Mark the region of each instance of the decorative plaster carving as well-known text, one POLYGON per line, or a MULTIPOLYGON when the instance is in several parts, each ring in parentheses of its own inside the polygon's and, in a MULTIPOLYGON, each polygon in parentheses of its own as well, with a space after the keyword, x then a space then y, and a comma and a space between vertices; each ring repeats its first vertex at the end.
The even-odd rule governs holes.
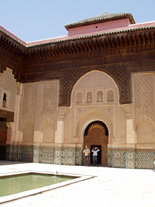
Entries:
POLYGON ((60 116, 65 116, 66 112, 67 114, 68 108, 68 107, 60 107, 60 116))
POLYGON ((10 91, 14 93, 16 93, 16 81, 13 74, 12 75, 12 70, 8 68, 6 68, 5 72, 4 70, 2 75, 1 73, 0 79, 1 77, 0 83, 0 87, 6 90, 10 91))
POLYGON ((133 78, 134 82, 134 91, 135 109, 136 122, 138 122, 139 118, 145 114, 148 116, 152 115, 151 116, 154 122, 155 120, 154 96, 154 74, 146 73, 142 73, 138 74, 134 74, 133 78))
POLYGON ((12 135, 14 123, 12 122, 6 122, 6 125, 8 129, 7 130, 7 136, 11 137, 12 135))
POLYGON ((155 127, 155 124, 149 116, 143 115, 145 116, 140 117, 136 125, 136 128, 141 124, 145 122, 146 122, 154 127, 155 127))
POLYGON ((29 116, 34 117, 35 115, 36 100, 37 92, 37 83, 34 83, 30 84, 24 84, 23 87, 23 100, 22 115, 22 123, 23 121, 25 118, 25 117, 29 116))
POLYGON ((26 125, 30 125, 34 126, 34 125, 31 120, 27 119, 22 126, 22 131, 24 129, 26 125))
POLYGON ((58 111, 58 100, 59 86, 59 82, 57 81, 49 81, 47 82, 43 82, 43 92, 42 103, 41 114, 41 118, 42 122, 48 118, 49 117, 53 122, 56 126, 58 111))
POLYGON ((55 128, 55 126, 51 119, 49 118, 47 118, 42 125, 41 130, 42 132, 44 128, 49 124, 54 125, 55 128))
POLYGON ((6 124, 8 128, 9 131, 12 131, 13 129, 13 127, 14 123, 12 122, 6 122, 6 124))
POLYGON ((131 104, 123 104, 121 105, 124 110, 125 110, 126 114, 126 115, 130 115, 131 113, 131 104))

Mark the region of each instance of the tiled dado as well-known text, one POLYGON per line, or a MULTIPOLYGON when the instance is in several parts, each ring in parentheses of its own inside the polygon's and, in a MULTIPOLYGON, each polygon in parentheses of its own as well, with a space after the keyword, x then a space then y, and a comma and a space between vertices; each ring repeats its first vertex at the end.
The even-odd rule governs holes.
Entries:
MULTIPOLYGON (((65 165, 81 165, 82 159, 82 152, 80 148, 69 148, 51 147, 45 146, 47 147, 33 146, 27 146, 7 145, 6 148, 6 160, 15 161, 31 162, 40 163, 47 163, 65 165)), ((144 169, 153 169, 154 167, 155 154, 155 150, 145 150, 137 149, 133 150, 129 149, 109 149, 108 152, 108 167, 126 168, 135 169, 133 168, 144 169)))
POLYGON ((150 151, 146 150, 136 150, 138 149, 132 150, 125 149, 119 150, 114 149, 112 150, 108 150, 108 166, 111 167, 126 168, 135 169, 133 168, 142 169, 152 169, 154 168, 154 164, 153 163, 155 159, 155 150, 150 151))
POLYGON ((143 151, 137 150, 136 155, 136 159, 135 166, 136 168, 145 169, 153 169, 154 167, 154 163, 153 163, 155 159, 155 150, 153 151, 143 151))
POLYGON ((13 161, 18 161, 29 162, 33 162, 33 146, 23 146, 11 145, 7 145, 6 148, 6 160, 13 161))
POLYGON ((126 151, 126 168, 129 168, 134 169, 135 167, 135 158, 136 152, 131 150, 132 151, 128 150, 130 151, 126 151))
POLYGON ((53 149, 48 147, 41 147, 37 150, 39 150, 39 162, 42 163, 60 164, 61 165, 81 165, 81 150, 77 148, 76 149, 70 148, 62 148, 54 147, 53 149))
POLYGON ((81 165, 81 157, 82 159, 81 153, 82 155, 80 148, 69 148, 49 147, 29 146, 19 146, 7 145, 6 154, 6 159, 12 161, 22 161, 26 162, 43 163, 55 164, 70 165, 81 165))
POLYGON ((117 150, 108 150, 108 166, 111 167, 126 168, 126 157, 125 159, 126 152, 123 150, 119 151, 117 150))

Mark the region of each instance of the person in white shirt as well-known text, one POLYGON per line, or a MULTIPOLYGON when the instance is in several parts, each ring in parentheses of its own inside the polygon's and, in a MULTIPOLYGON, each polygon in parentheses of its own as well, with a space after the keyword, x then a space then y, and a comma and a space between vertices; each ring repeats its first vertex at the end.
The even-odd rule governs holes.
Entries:
POLYGON ((90 150, 87 146, 86 144, 84 151, 83 149, 83 153, 85 153, 85 157, 86 165, 88 166, 89 159, 90 155, 90 150))
POLYGON ((95 167, 97 163, 98 152, 100 151, 100 150, 96 147, 92 149, 93 155, 92 154, 93 159, 93 163, 95 167))

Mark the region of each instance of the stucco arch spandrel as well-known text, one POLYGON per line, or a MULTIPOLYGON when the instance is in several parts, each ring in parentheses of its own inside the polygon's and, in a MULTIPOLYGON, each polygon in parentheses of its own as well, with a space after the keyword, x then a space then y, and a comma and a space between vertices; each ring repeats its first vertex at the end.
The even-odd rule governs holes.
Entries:
POLYGON ((20 129, 23 129, 23 126, 24 128, 26 124, 29 123, 33 125, 34 125, 34 117, 33 117, 29 115, 28 115, 24 117, 23 118, 21 122, 22 123, 18 123, 20 124, 20 129))
POLYGON ((96 121, 100 121, 104 123, 107 127, 109 132, 109 143, 113 142, 112 141, 113 133, 113 128, 112 123, 108 116, 106 114, 99 110, 92 110, 82 115, 78 121, 76 125, 76 137, 79 138, 80 138, 80 142, 83 143, 83 140, 84 132, 86 128, 91 122, 96 121))
POLYGON ((59 106, 70 106, 71 100, 71 93, 75 84, 77 83, 77 81, 89 72, 94 71, 99 71, 104 72, 112 78, 115 82, 118 87, 120 95, 120 103, 123 104, 127 103, 131 103, 131 80, 131 76, 127 69, 127 64, 121 63, 118 64, 104 65, 103 66, 87 67, 78 68, 78 69, 75 68, 71 70, 65 70, 62 75, 63 78, 60 81, 60 93, 59 106))
POLYGON ((106 100, 106 96, 107 90, 112 88, 114 92, 115 96, 115 101, 119 102, 119 91, 118 87, 116 83, 110 76, 103 72, 96 70, 92 70, 81 77, 76 83, 73 88, 71 95, 71 104, 76 102, 75 100, 75 96, 76 92, 81 91, 83 98, 87 99, 87 102, 89 102, 87 96, 86 94, 90 93, 93 94, 93 98, 91 95, 91 100, 90 102, 96 102, 97 94, 98 91, 101 91, 103 96, 102 99, 106 100))
POLYGON ((148 116, 144 115, 145 116, 141 116, 137 122, 136 125, 136 129, 137 131, 137 127, 141 124, 146 122, 147 123, 151 125, 155 128, 155 124, 152 119, 148 116))
POLYGON ((22 132, 24 128, 28 125, 30 125, 34 127, 34 126, 33 122, 29 119, 28 119, 23 123, 22 128, 22 132))
POLYGON ((41 127, 41 131, 43 131, 45 127, 49 124, 52 124, 50 125, 54 126, 55 129, 55 125, 50 118, 47 118, 43 123, 41 127))

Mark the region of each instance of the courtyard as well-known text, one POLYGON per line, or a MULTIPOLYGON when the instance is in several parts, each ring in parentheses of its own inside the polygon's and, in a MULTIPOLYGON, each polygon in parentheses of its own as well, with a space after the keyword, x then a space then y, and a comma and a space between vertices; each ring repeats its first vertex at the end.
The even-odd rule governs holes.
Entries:
POLYGON ((58 174, 64 174, 75 175, 88 176, 88 178, 80 182, 76 182, 72 184, 65 185, 61 187, 59 186, 56 188, 48 191, 22 198, 13 200, 5 203, 1 203, 1 206, 8 207, 34 207, 51 206, 56 207, 87 206, 97 206, 101 204, 106 207, 114 207, 118 206, 120 207, 129 206, 144 207, 155 206, 155 172, 152 170, 113 168, 103 167, 81 166, 59 165, 48 164, 26 163, 0 161, 0 175, 8 175, 12 173, 18 173, 26 171, 32 171, 34 170, 38 172, 55 172, 58 174))

